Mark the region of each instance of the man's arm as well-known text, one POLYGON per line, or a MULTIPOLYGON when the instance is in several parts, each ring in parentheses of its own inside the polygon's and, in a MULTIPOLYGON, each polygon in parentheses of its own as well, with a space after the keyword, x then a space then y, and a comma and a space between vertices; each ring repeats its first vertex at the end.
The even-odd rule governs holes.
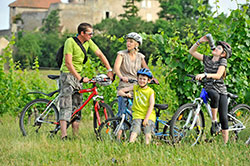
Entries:
MULTIPOLYGON (((75 69, 72 62, 72 55, 70 54, 66 54, 65 57, 65 64, 68 69, 69 70, 72 75, 73 73, 74 78, 75 77, 80 81, 82 77, 80 75, 75 69)), ((83 82, 88 82, 89 80, 89 78, 85 77, 84 76, 83 82)))
POLYGON ((103 63, 104 65, 108 70, 108 74, 107 74, 112 80, 113 78, 113 74, 112 69, 107 59, 104 55, 100 49, 99 49, 95 51, 95 55, 98 56, 103 63))
POLYGON ((74 67, 72 61, 72 55, 70 54, 66 54, 65 57, 65 64, 68 69, 72 75, 73 74, 78 80, 81 80, 81 77, 79 73, 78 74, 74 67))

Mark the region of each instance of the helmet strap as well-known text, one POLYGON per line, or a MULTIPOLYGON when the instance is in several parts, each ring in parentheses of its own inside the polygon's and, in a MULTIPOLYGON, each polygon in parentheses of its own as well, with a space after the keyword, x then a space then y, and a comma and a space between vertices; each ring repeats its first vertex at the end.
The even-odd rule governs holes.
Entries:
POLYGON ((149 83, 146 84, 143 86, 142 87, 140 86, 142 88, 146 87, 148 84, 149 83))
POLYGON ((226 57, 225 58, 227 57, 227 54, 225 50, 223 48, 223 52, 220 54, 220 58, 222 54, 223 56, 224 51, 226 53, 226 57))

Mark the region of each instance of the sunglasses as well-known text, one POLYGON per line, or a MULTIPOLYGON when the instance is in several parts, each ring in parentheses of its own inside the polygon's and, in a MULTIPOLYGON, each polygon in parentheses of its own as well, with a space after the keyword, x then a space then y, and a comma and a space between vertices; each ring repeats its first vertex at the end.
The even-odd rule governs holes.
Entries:
POLYGON ((224 49, 220 46, 215 47, 219 50, 223 50, 224 49))
POLYGON ((85 32, 85 34, 87 34, 91 36, 95 33, 91 32, 85 32))

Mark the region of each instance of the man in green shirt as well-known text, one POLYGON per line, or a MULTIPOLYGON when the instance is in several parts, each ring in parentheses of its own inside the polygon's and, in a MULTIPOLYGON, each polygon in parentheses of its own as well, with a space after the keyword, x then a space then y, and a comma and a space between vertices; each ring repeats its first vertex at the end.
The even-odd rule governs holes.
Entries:
MULTIPOLYGON (((69 121, 71 116, 72 110, 74 110, 80 106, 82 100, 82 96, 80 94, 76 94, 72 95, 74 90, 78 90, 82 89, 81 82, 87 83, 90 79, 86 76, 82 77, 80 74, 82 70, 83 66, 83 62, 85 55, 79 45, 75 42, 73 38, 68 38, 64 45, 64 55, 62 65, 60 69, 61 73, 60 78, 60 84, 61 86, 59 103, 60 105, 60 112, 59 117, 61 129, 61 139, 67 139, 67 130, 66 132, 67 121, 69 121)), ((112 69, 108 61, 102 52, 98 47, 91 39, 93 35, 93 29, 91 25, 87 23, 81 23, 78 27, 78 35, 77 37, 82 44, 86 51, 86 53, 89 49, 93 51, 100 59, 104 64, 108 71, 107 75, 113 80, 113 74, 112 69)), ((72 125, 74 135, 78 135, 79 126, 79 122, 81 118, 81 115, 79 111, 78 118, 72 125)))

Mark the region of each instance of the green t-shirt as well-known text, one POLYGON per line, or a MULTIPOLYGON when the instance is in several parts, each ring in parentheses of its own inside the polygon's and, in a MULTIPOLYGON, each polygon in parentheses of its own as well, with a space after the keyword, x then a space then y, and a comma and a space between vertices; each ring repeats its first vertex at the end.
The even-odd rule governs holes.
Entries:
MULTIPOLYGON (((145 119, 149 106, 150 97, 154 92, 154 90, 152 88, 148 87, 145 89, 140 88, 139 85, 134 85, 133 89, 134 95, 132 108, 133 114, 132 112, 133 118, 134 119, 145 119)), ((153 110, 150 116, 149 115, 149 120, 152 120, 154 123, 156 120, 156 114, 154 108, 153 110)))
MULTIPOLYGON (((78 73, 81 73, 83 66, 83 61, 85 56, 82 50, 79 46, 75 41, 73 38, 69 38, 65 41, 64 48, 64 55, 66 55, 67 54, 73 55, 72 56, 72 63, 74 67, 78 73)), ((87 53, 89 48, 91 50, 94 52, 95 52, 99 49, 97 45, 90 39, 90 40, 85 42, 83 45, 86 51, 87 53)), ((69 73, 69 71, 65 64, 65 56, 63 58, 63 60, 62 65, 60 69, 60 71, 64 72, 65 73, 69 73)))

